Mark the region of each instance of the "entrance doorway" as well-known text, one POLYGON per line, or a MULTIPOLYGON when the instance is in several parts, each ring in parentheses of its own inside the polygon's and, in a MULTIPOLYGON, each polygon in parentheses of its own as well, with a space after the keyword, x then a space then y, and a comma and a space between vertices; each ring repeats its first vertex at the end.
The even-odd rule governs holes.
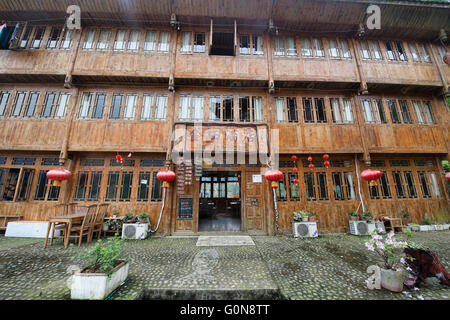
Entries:
POLYGON ((200 183, 199 216, 199 220, 198 231, 226 231, 237 232, 241 231, 241 199, 240 176, 240 172, 232 171, 203 171, 200 183))

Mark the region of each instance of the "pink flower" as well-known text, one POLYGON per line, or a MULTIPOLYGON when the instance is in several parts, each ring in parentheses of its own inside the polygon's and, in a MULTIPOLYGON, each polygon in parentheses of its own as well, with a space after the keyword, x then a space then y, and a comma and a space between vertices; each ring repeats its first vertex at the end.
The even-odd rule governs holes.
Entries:
POLYGON ((365 244, 368 249, 368 250, 373 251, 374 251, 374 248, 372 243, 366 242, 365 244))
POLYGON ((395 243, 390 239, 387 239, 386 241, 386 245, 387 244, 391 245, 395 243))
POLYGON ((400 262, 403 264, 407 263, 406 262, 404 258, 400 258, 400 262))
POLYGON ((378 248, 378 249, 383 250, 384 250, 385 247, 384 246, 382 242, 381 241, 377 241, 376 244, 378 248))

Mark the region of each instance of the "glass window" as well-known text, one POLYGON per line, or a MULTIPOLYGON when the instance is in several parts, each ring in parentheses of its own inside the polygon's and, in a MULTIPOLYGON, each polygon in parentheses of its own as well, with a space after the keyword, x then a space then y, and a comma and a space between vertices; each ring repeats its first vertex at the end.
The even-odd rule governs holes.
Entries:
POLYGON ((341 112, 339 104, 339 99, 337 98, 330 98, 330 102, 332 114, 332 119, 333 123, 342 123, 343 121, 342 122, 341 112))
POLYGON ((322 39, 318 38, 313 38, 314 52, 316 57, 325 57, 325 52, 323 46, 322 39))
POLYGON ((374 100, 373 102, 375 106, 375 110, 377 117, 377 121, 381 123, 387 123, 386 115, 385 114, 383 104, 381 99, 377 100, 374 100))
POLYGON ((353 116, 352 111, 351 100, 347 99, 343 99, 343 107, 344 109, 342 115, 343 113, 344 122, 347 123, 353 123, 353 116))
POLYGON ((220 121, 220 109, 221 101, 220 96, 212 96, 214 97, 210 97, 210 107, 209 114, 210 112, 209 119, 209 120, 214 121, 220 121))
POLYGON ((254 117, 253 121, 256 122, 261 122, 263 121, 262 106, 262 97, 252 97, 253 105, 253 113, 254 117))
POLYGON ((135 116, 136 105, 137 99, 137 95, 135 94, 128 94, 126 97, 126 104, 124 112, 124 119, 129 120, 133 120, 135 116))
POLYGON ((30 117, 28 118, 34 117, 35 112, 38 99, 40 94, 38 93, 40 92, 30 92, 28 99, 28 104, 25 112, 24 117, 30 117))
POLYGON ((141 30, 131 30, 130 33, 127 50, 137 51, 139 49, 140 31, 141 30))
POLYGON ((429 173, 431 182, 432 189, 434 196, 438 198, 442 197, 441 191, 438 183, 436 174, 434 171, 430 171, 429 173))
POLYGON ((316 118, 318 123, 326 123, 327 121, 324 99, 322 98, 315 98, 316 114, 316 118))
POLYGON ((66 29, 63 36, 60 46, 61 49, 69 49, 71 45, 73 36, 73 29, 66 29))
POLYGON ((161 201, 162 199, 162 183, 156 178, 157 172, 153 172, 152 183, 151 200, 152 202, 157 201, 161 201))
POLYGON ((427 177, 426 173, 422 171, 418 171, 418 175, 419 183, 421 190, 423 198, 431 198, 431 192, 429 186, 427 177))
POLYGON ((392 46, 391 42, 385 42, 385 43, 387 54, 388 59, 392 61, 397 60, 394 50, 392 46))
POLYGON ((407 57, 406 51, 405 51, 401 42, 397 41, 395 43, 398 55, 400 61, 406 61, 408 60, 407 57))
POLYGON ((92 99, 93 94, 91 93, 83 93, 83 95, 81 103, 79 118, 82 119, 88 118, 89 117, 90 107, 92 99))
POLYGON ((100 32, 99 37, 97 44, 97 49, 100 50, 105 50, 109 48, 109 44, 111 31, 106 29, 102 29, 100 32))
POLYGON ((318 190, 318 194, 319 200, 329 200, 328 193, 327 184, 327 180, 326 173, 324 172, 318 172, 317 174, 318 190))
POLYGON ((0 92, 0 116, 3 116, 5 113, 8 100, 9 100, 10 94, 9 92, 0 92))
POLYGON ((249 55, 250 53, 250 36, 248 35, 240 35, 240 42, 239 53, 242 55, 249 55))
POLYGON ((305 188, 306 196, 307 201, 314 201, 316 200, 315 189, 314 177, 313 173, 304 173, 305 184, 305 188))
POLYGON ((156 101, 155 120, 165 120, 166 118, 166 112, 168 97, 167 95, 158 95, 156 101))
POLYGON ((52 116, 53 106, 55 105, 56 93, 47 93, 44 106, 42 111, 41 116, 43 118, 48 118, 52 116))
POLYGON ((168 52, 169 48, 170 33, 166 31, 161 31, 159 34, 159 40, 158 47, 158 51, 163 52, 168 52))
POLYGON ((223 113, 222 111, 223 119, 221 120, 226 121, 234 121, 234 104, 233 97, 228 97, 224 96, 223 99, 223 113))
POLYGON ((420 101, 413 101, 413 104, 417 120, 417 121, 419 124, 423 124, 424 122, 424 115, 423 115, 420 101))
POLYGON ((420 54, 421 54, 422 62, 431 63, 431 61, 429 53, 427 48, 425 44, 421 43, 419 45, 418 43, 420 54))
POLYGON ((312 57, 312 50, 310 40, 309 38, 302 38, 302 56, 305 57, 312 57))
POLYGON ((105 201, 115 201, 117 197, 117 189, 119 178, 119 171, 109 171, 108 174, 107 188, 106 190, 105 201))
POLYGON ((274 55, 277 56, 283 56, 284 54, 284 43, 283 38, 279 36, 275 36, 274 41, 274 55))
POLYGON ((86 33, 83 45, 83 49, 93 49, 94 44, 94 40, 96 31, 95 29, 88 29, 86 33))
POLYGON ((409 43, 409 47, 413 62, 420 62, 420 57, 416 47, 415 43, 409 43))
POLYGON ((102 171, 97 171, 99 172, 91 172, 91 179, 90 179, 88 195, 87 201, 98 201, 99 199, 100 191, 102 176, 102 171))
POLYGON ((298 122, 298 114, 296 102, 296 98, 294 98, 288 97, 287 99, 286 97, 287 106, 288 122, 298 122))
POLYGON ((151 120, 152 118, 152 113, 153 99, 153 95, 149 94, 144 94, 143 97, 143 102, 141 114, 141 120, 151 120))
POLYGON ((328 39, 329 51, 331 57, 334 58, 339 58, 340 56, 339 47, 338 49, 337 41, 334 39, 328 39))
POLYGON ((364 115, 364 116, 366 123, 373 123, 375 122, 372 111, 371 106, 371 101, 369 100, 362 100, 362 104, 364 115))
POLYGON ((120 119, 121 114, 122 102, 123 95, 121 94, 114 94, 112 99, 112 103, 110 113, 110 119, 120 119))
POLYGON ((408 123, 411 124, 412 122, 409 111, 409 108, 406 100, 399 100, 399 103, 402 116, 403 120, 404 123, 408 123))
POLYGON ((114 50, 124 50, 126 41, 125 39, 127 30, 117 30, 116 36, 114 44, 114 50))
POLYGON ((48 181, 46 176, 47 170, 40 170, 39 173, 38 177, 35 191, 34 200, 45 200, 45 199, 47 188, 48 181))
POLYGON ((392 172, 393 176, 395 185, 397 196, 399 198, 406 198, 406 196, 403 184, 403 179, 400 171, 394 171, 392 172))
POLYGON ((52 49, 56 48, 58 43, 62 28, 60 27, 52 27, 50 33, 49 39, 48 40, 47 47, 48 49, 52 49))
POLYGON ((121 184, 119 201, 130 201, 131 197, 132 187, 133 176, 133 172, 129 172, 122 172, 122 179, 121 184))
POLYGON ((341 53, 342 57, 347 59, 351 58, 351 53, 350 48, 346 39, 340 39, 341 53))
POLYGON ((22 109, 26 94, 25 92, 17 92, 16 97, 15 104, 12 111, 11 116, 14 117, 19 117, 21 114, 22 109))
POLYGON ((311 109, 313 108, 312 103, 312 99, 310 98, 303 98, 303 103, 304 119, 305 123, 309 123, 314 122, 313 110, 311 109))
POLYGON ((31 46, 31 48, 36 49, 40 48, 43 36, 45 32, 45 27, 35 27, 35 31, 33 39, 31 46))
POLYGON ((278 122, 283 122, 287 121, 285 119, 284 102, 284 99, 282 98, 275 98, 275 109, 276 107, 275 120, 278 122))
POLYGON ((353 173, 351 172, 344 172, 344 176, 346 188, 347 199, 350 200, 356 200, 355 188, 354 184, 354 180, 353 173))
POLYGON ((97 94, 96 98, 96 102, 94 106, 92 117, 92 119, 102 119, 103 117, 103 112, 106 98, 106 94, 97 94))
POLYGON ((146 172, 139 172, 139 182, 138 186, 137 193, 136 201, 148 201, 149 192, 150 178, 150 172, 148 171, 146 172))
POLYGON ((333 172, 332 175, 333 191, 335 200, 345 200, 344 193, 344 188, 342 180, 342 173, 340 172, 333 172))
POLYGON ((76 187, 74 198, 75 201, 84 201, 85 198, 87 185, 88 177, 89 172, 83 171, 79 171, 78 174, 77 178, 76 187))
POLYGON ((362 59, 370 59, 370 53, 367 41, 366 40, 362 40, 358 43, 360 43, 360 50, 362 59))
POLYGON ((194 52, 197 53, 201 53, 205 52, 205 33, 203 32, 195 32, 194 37, 194 52))
POLYGON ((190 101, 191 97, 188 95, 187 95, 180 96, 179 114, 178 117, 179 120, 189 120, 190 118, 190 101))
POLYGON ((57 108, 55 112, 55 116, 53 117, 60 119, 65 117, 66 110, 69 98, 70 98, 70 94, 66 93, 61 93, 59 97, 59 103, 57 104, 57 108))
POLYGON ((191 53, 192 51, 192 32, 188 31, 189 32, 182 32, 181 37, 182 42, 180 51, 186 53, 191 53))
POLYGON ((264 54, 263 49, 263 40, 262 36, 253 36, 253 54, 256 55, 262 55, 264 54))
POLYGON ((372 53, 372 59, 377 60, 382 60, 383 58, 379 44, 377 40, 371 40, 370 42, 369 40, 370 49, 371 55, 372 53))
POLYGON ((409 198, 417 198, 417 193, 414 181, 413 176, 411 171, 405 171, 404 173, 406 185, 408 190, 408 194, 409 198))
POLYGON ((20 42, 19 48, 23 49, 27 47, 28 42, 33 28, 33 26, 28 26, 25 30, 24 34, 20 42))
POLYGON ((431 109, 431 106, 429 102, 424 102, 423 104, 425 117, 426 117, 428 125, 429 124, 434 124, 435 122, 431 109))
POLYGON ((247 97, 239 97, 239 121, 244 122, 249 122, 251 121, 250 112, 250 99, 247 95, 247 97))
POLYGON ((285 182, 285 173, 283 173, 283 178, 278 183, 278 187, 276 190, 277 200, 280 201, 287 201, 287 192, 285 182))
POLYGON ((288 172, 289 182, 290 200, 293 201, 299 201, 300 199, 300 195, 299 184, 298 182, 296 183, 293 181, 296 179, 298 180, 298 174, 296 173, 290 172, 289 174, 288 172))
POLYGON ((392 198, 392 197, 390 189, 388 177, 385 171, 383 171, 383 173, 380 179, 381 184, 381 188, 383 199, 388 199, 392 198))
POLYGON ((390 100, 388 99, 387 101, 390 112, 392 123, 401 123, 400 115, 399 115, 396 101, 394 100, 390 100))
POLYGON ((147 31, 144 46, 144 51, 155 51, 156 49, 156 35, 157 35, 156 31, 147 31))
POLYGON ((193 103, 192 120, 203 120, 203 100, 204 100, 203 96, 193 96, 193 103))
POLYGON ((295 38, 293 37, 286 37, 286 54, 289 56, 296 56, 297 54, 296 46, 295 42, 295 38))

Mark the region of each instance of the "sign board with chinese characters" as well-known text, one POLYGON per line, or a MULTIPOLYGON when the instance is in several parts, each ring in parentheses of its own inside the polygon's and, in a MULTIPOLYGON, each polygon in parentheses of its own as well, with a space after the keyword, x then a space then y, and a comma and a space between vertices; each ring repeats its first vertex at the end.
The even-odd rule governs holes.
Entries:
POLYGON ((193 215, 193 197, 180 197, 179 199, 178 212, 178 219, 192 219, 193 215))

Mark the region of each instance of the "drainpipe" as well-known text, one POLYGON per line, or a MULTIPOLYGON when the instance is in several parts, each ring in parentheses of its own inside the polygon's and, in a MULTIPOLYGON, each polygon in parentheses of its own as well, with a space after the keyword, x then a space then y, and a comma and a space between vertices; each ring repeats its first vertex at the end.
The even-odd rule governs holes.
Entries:
POLYGON ((360 180, 359 173, 359 169, 357 156, 355 153, 355 159, 356 173, 358 185, 358 190, 362 207, 363 211, 364 212, 365 212, 365 208, 361 191, 360 180))

